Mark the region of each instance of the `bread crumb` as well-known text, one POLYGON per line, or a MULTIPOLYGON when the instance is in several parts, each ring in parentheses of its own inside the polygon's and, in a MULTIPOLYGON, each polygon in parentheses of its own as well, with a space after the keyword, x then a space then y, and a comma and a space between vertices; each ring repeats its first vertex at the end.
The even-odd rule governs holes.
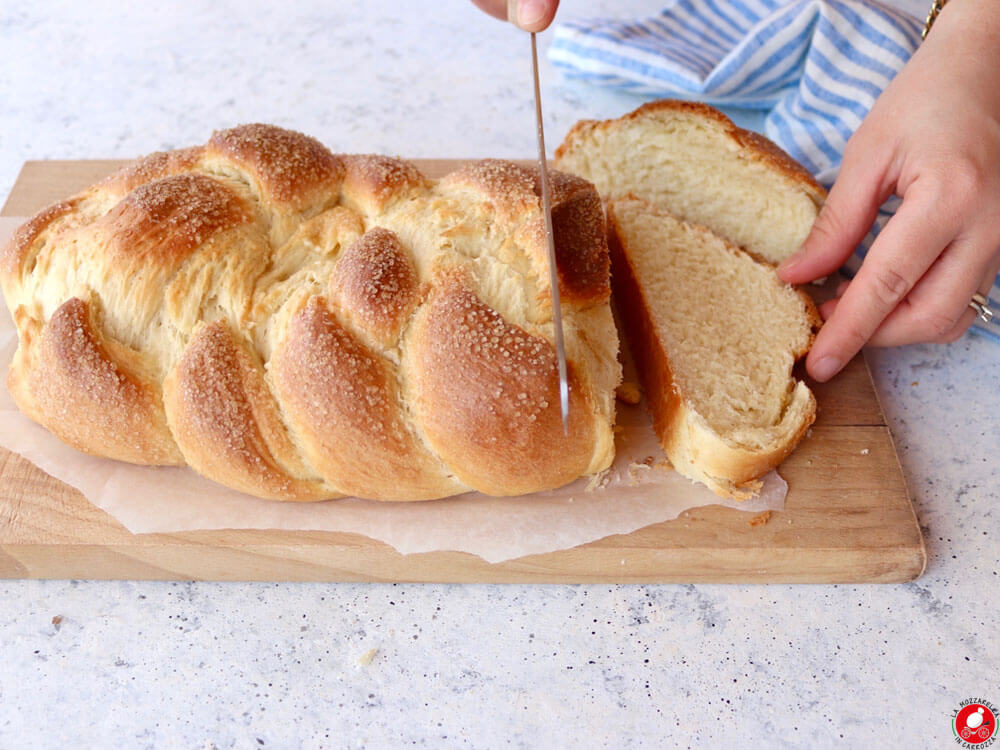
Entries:
POLYGON ((361 655, 357 660, 357 664, 362 667, 368 666, 371 664, 378 652, 378 648, 372 648, 361 655))
POLYGON ((870 449, 869 448, 865 448, 860 451, 861 455, 867 455, 870 453, 870 449))
POLYGON ((616 395, 618 399, 628 404, 635 405, 639 403, 642 395, 640 386, 636 383, 631 381, 625 381, 616 388, 616 395))
POLYGON ((768 510, 760 513, 751 518, 748 523, 751 527, 755 527, 765 525, 770 519, 772 511, 768 510))
POLYGON ((604 489, 610 481, 611 469, 609 468, 601 471, 596 474, 592 475, 585 489, 585 492, 592 492, 597 489, 604 489))
POLYGON ((918 384, 918 380, 917 382, 916 380, 911 382, 911 387, 916 387, 918 384))
POLYGON ((64 619, 62 615, 56 615, 51 618, 51 623, 57 631, 59 630, 64 619))
POLYGON ((634 461, 629 464, 627 472, 629 480, 629 486, 637 486, 640 482, 639 478, 640 470, 649 470, 652 466, 645 462, 638 462, 634 461))

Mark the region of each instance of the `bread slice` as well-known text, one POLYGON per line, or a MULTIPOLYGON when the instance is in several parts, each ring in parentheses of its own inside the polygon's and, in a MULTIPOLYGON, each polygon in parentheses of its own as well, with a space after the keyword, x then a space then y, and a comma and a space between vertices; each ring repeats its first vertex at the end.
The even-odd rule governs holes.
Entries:
POLYGON ((634 194, 684 220, 701 224, 755 255, 776 265, 798 249, 806 238, 826 194, 805 169, 763 136, 736 127, 727 116, 705 104, 665 100, 649 103, 620 118, 601 122, 581 121, 574 126, 556 152, 556 167, 592 181, 605 201, 634 194))
POLYGON ((815 419, 816 402, 809 388, 792 376, 793 363, 807 352, 820 319, 809 296, 779 281, 771 265, 761 263, 703 226, 686 222, 641 200, 628 198, 609 202, 608 212, 613 294, 646 396, 660 443, 677 471, 708 486, 719 495, 739 499, 750 497, 761 487, 758 478, 781 462, 795 446, 815 419))

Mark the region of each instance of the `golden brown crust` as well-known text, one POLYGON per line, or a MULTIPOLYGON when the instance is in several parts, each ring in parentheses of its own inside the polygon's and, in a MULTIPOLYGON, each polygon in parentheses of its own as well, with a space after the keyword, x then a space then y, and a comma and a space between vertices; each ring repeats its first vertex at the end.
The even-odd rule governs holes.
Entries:
POLYGON ((590 407, 571 366, 569 435, 564 437, 559 407, 559 392, 554 349, 550 343, 511 324, 475 296, 459 272, 445 272, 436 280, 427 303, 421 308, 410 341, 413 371, 420 374, 413 382, 416 412, 430 445, 467 485, 487 494, 516 494, 559 486, 580 475, 587 468, 594 440, 590 407))
POLYGON ((167 177, 136 187, 99 222, 100 228, 108 234, 111 250, 122 258, 154 263, 172 262, 184 258, 216 234, 252 220, 253 215, 244 201, 221 182, 209 176, 200 174, 182 174, 167 177))
POLYGON ((0 270, 6 279, 14 280, 20 276, 25 261, 41 235, 56 220, 70 213, 76 208, 77 200, 70 199, 53 204, 40 211, 19 227, 0 250, 0 270))
POLYGON ((300 438, 305 454, 312 466, 342 493, 395 500, 419 500, 462 492, 462 486, 450 480, 438 461, 420 444, 403 421, 399 393, 389 362, 372 353, 339 324, 321 297, 314 297, 292 318, 287 338, 272 360, 272 371, 279 398, 291 424, 300 438))
POLYGON ((572 196, 562 197, 552 208, 553 236, 560 283, 560 293, 565 288, 567 300, 574 302, 589 304, 604 302, 610 298, 610 264, 607 247, 602 205, 599 195, 587 182, 584 188, 576 191, 572 196))
POLYGON ((291 205, 296 208, 303 208, 318 191, 333 192, 339 185, 344 173, 344 164, 318 141, 304 134, 264 124, 249 124, 215 132, 205 150, 228 158, 254 175, 268 198, 279 203, 291 205))
MULTIPOLYGON (((588 185, 587 189, 579 190, 574 194, 561 196, 562 200, 552 205, 552 215, 556 261, 562 305, 570 306, 588 306, 606 301, 610 296, 610 264, 608 259, 602 203, 596 191, 588 185)), ((543 216, 536 216, 521 227, 516 237, 533 251, 535 264, 547 274, 547 242, 543 216)), ((546 282, 541 302, 551 305, 549 286, 546 282)))
POLYGON ((294 453, 260 369, 237 343, 225 323, 217 321, 203 326, 192 336, 176 369, 164 382, 164 398, 171 427, 178 444, 191 466, 200 473, 223 484, 258 496, 282 500, 317 500, 336 496, 322 482, 294 479, 277 461, 275 453, 291 457, 294 453))
POLYGON ((537 210, 539 199, 536 190, 536 180, 529 169, 511 162, 495 159, 485 159, 475 162, 470 162, 442 179, 442 183, 451 187, 463 187, 479 193, 485 201, 490 204, 497 219, 505 224, 516 226, 527 215, 537 210))
MULTIPOLYGON (((569 173, 550 170, 552 214, 556 255, 562 305, 586 306, 602 303, 610 298, 609 266, 601 200, 596 190, 589 182, 569 173)), ((541 188, 538 170, 496 159, 486 159, 468 164, 444 178, 444 184, 474 191, 490 206, 496 218, 526 249, 543 281, 544 297, 538 301, 551 306, 548 278, 547 242, 545 234, 544 218, 541 214, 541 188)))
POLYGON ((155 152, 139 159, 123 167, 98 184, 100 189, 118 196, 126 195, 136 188, 166 177, 187 172, 194 168, 204 152, 204 147, 192 147, 166 152, 155 152))
POLYGON ((129 462, 168 465, 184 464, 168 428, 158 391, 145 382, 137 356, 106 340, 94 324, 89 303, 72 297, 58 308, 45 325, 33 352, 37 359, 25 368, 12 368, 8 376, 8 386, 15 399, 27 413, 67 443, 83 451, 129 462))
POLYGON ((771 168, 803 186, 821 203, 825 195, 825 190, 806 169, 770 140, 757 133, 737 127, 727 116, 717 109, 703 103, 665 99, 645 103, 636 109, 619 118, 602 121, 584 120, 578 122, 571 128, 563 142, 555 151, 555 160, 559 160, 575 147, 585 135, 595 129, 612 129, 629 120, 639 120, 658 113, 687 113, 713 123, 721 132, 725 133, 748 158, 759 160, 771 168))
POLYGON ((330 296, 335 301, 345 318, 350 317, 363 330, 382 346, 389 346, 397 341, 404 325, 418 302, 418 278, 413 262, 395 234, 387 229, 376 227, 347 247, 341 254, 330 280, 330 296))
POLYGON ((342 191, 349 204, 357 205, 369 213, 376 213, 384 210, 388 204, 397 198, 428 187, 428 180, 415 166, 401 159, 375 154, 365 155, 340 155, 345 169, 342 191))
POLYGON ((553 174, 557 256, 563 294, 574 414, 570 441, 563 441, 552 355, 551 308, 535 173, 501 162, 471 168, 463 185, 446 186, 396 158, 333 155, 311 138, 268 126, 250 125, 216 133, 207 146, 151 155, 29 221, 4 249, 4 291, 18 329, 19 345, 9 376, 13 396, 24 412, 82 450, 141 463, 185 463, 221 483, 255 495, 286 500, 314 500, 347 493, 378 499, 411 500, 447 496, 479 486, 497 494, 517 494, 555 486, 610 463, 617 339, 610 323, 607 249, 601 207, 592 186, 575 177, 553 174), (471 335, 468 320, 447 313, 456 296, 436 288, 452 272, 468 282, 459 296, 490 334, 471 335), (417 391, 445 405, 431 414, 418 408, 412 398, 417 391), (507 360, 492 337, 512 342, 507 360), (508 399, 523 378, 522 400, 508 399))

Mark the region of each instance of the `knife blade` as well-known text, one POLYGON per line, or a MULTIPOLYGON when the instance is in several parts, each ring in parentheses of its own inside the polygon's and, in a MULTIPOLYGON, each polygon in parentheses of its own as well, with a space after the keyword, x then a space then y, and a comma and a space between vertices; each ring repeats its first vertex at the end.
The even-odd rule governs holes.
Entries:
POLYGON ((547 166, 540 92, 536 34, 530 32, 537 133, 539 172, 540 177, 542 206, 544 217, 553 315, 554 335, 559 381, 560 403, 564 434, 568 436, 569 406, 569 394, 567 368, 563 330, 551 208, 551 190, 547 166))

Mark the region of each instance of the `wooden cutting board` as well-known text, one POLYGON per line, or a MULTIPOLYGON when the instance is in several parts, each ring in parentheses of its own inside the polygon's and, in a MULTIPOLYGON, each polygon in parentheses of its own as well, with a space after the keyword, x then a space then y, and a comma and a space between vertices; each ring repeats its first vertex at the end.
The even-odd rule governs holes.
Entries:
MULTIPOLYGON (((893 582, 912 580, 921 574, 927 561, 924 545, 892 442, 864 359, 859 355, 831 384, 812 384, 819 406, 819 416, 810 434, 780 468, 789 485, 785 512, 774 513, 767 524, 750 527, 750 514, 717 506, 693 509, 672 520, 570 549, 493 564, 467 553, 442 552, 402 555, 383 543, 355 534, 323 532, 236 530, 134 535, 72 488, 47 475, 22 458, 0 448, 0 578, 172 579, 298 581, 575 582, 893 582)), ((119 167, 122 161, 33 161, 25 164, 0 216, 25 216, 92 183, 119 167)), ((448 160, 416 160, 427 175, 440 176, 458 164, 448 160)))

